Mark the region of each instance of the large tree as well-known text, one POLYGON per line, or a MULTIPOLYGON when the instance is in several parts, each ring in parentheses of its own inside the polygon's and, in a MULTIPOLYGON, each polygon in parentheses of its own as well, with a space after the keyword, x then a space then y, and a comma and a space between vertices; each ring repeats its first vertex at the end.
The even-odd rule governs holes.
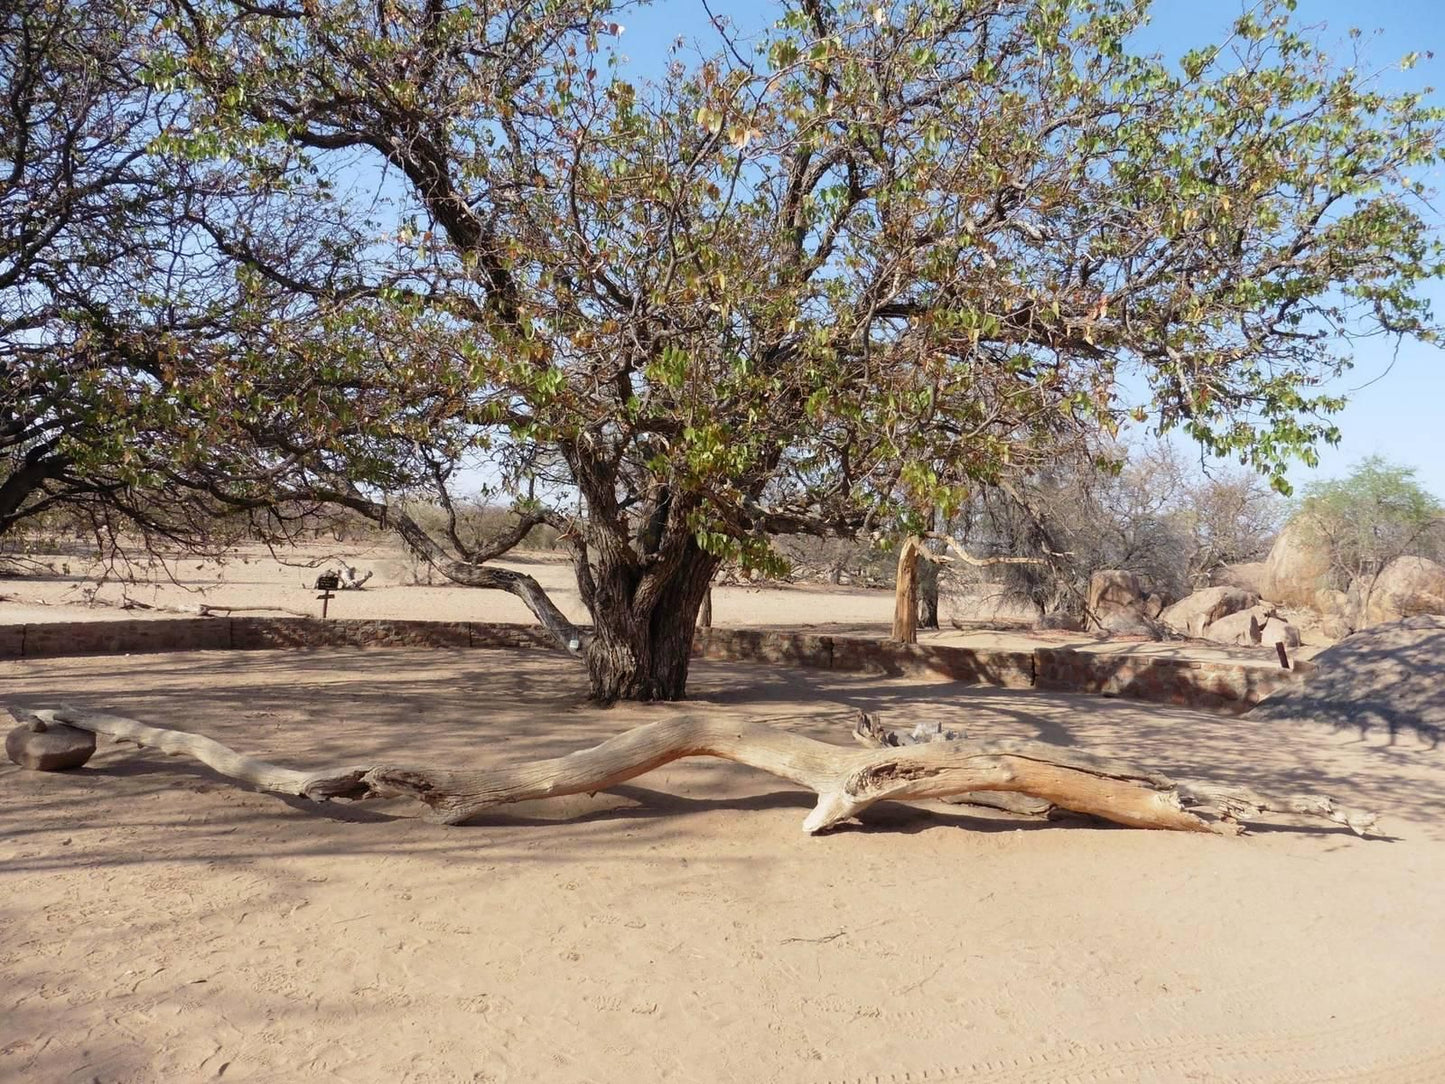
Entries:
POLYGON ((178 477, 241 506, 279 495, 326 499, 388 524, 456 581, 517 591, 565 642, 579 643, 598 699, 682 697, 697 609, 722 559, 767 563, 774 532, 849 533, 955 507, 972 489, 1028 469, 1133 413, 1282 479, 1286 462, 1332 434, 1320 382, 1343 366, 1358 334, 1428 335, 1430 315, 1419 289, 1442 255, 1422 220, 1415 171, 1440 155, 1441 116, 1417 95, 1384 95, 1356 66, 1336 67, 1288 19, 1293 3, 1264 1, 1234 23, 1226 40, 1169 63, 1130 48, 1149 6, 1136 0, 962 0, 869 4, 798 0, 752 36, 714 20, 716 52, 678 53, 651 78, 623 62, 608 0, 173 1, 148 64, 154 85, 189 102, 164 139, 168 150, 245 174, 248 195, 195 212, 215 265, 235 268, 236 317, 228 347, 180 353, 174 386, 190 455, 178 477), (445 505, 458 481, 481 479, 518 499, 519 529, 544 519, 565 531, 594 631, 582 638, 527 578, 486 564, 512 541, 424 531, 387 497, 428 485, 445 505))

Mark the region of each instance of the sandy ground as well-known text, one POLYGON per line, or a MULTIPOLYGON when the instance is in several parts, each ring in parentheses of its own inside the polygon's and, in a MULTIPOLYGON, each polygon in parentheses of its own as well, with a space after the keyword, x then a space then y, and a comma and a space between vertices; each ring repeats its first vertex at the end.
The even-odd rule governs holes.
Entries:
POLYGON ((877 806, 861 826, 810 839, 799 831, 809 798, 773 777, 711 760, 675 764, 610 793, 518 807, 462 828, 428 826, 405 804, 314 808, 230 786, 191 762, 106 744, 84 770, 51 776, 0 765, 0 1081, 601 1081, 877 1082, 1316 1081, 1437 1082, 1445 1077, 1445 922, 1445 753, 1406 738, 1296 724, 1263 729, 1244 720, 1126 702, 744 665, 696 664, 689 705, 593 709, 568 661, 539 652, 371 650, 46 659, 0 663, 0 700, 33 706, 64 700, 207 732, 236 746, 300 764, 357 759, 478 764, 556 754, 675 711, 763 719, 841 744, 854 709, 880 710, 895 725, 935 718, 978 735, 1019 735, 1119 754, 1159 768, 1253 781, 1262 789, 1318 789, 1387 811, 1384 841, 1286 823, 1242 840, 1015 821, 945 806, 877 806))
MULTIPOLYGON (((239 550, 227 561, 191 560, 135 569, 136 583, 115 572, 97 585, 101 570, 83 559, 48 556, 58 573, 40 577, 0 579, 0 624, 173 617, 204 604, 238 608, 247 613, 321 613, 312 585, 320 569, 346 563, 373 574, 363 590, 342 592, 329 603, 329 615, 342 618, 414 618, 447 621, 536 622, 524 605, 510 593, 462 588, 438 580, 433 585, 415 583, 415 567, 390 544, 337 549, 318 545, 290 550, 283 562, 260 546, 239 550), (121 608, 128 600, 154 608, 121 608)), ((720 627, 770 627, 879 638, 890 634, 894 603, 892 591, 819 585, 766 583, 714 587, 714 623, 720 627)), ((1273 648, 1232 648, 1200 642, 1098 641, 1094 636, 1074 633, 952 628, 945 599, 942 630, 920 631, 919 642, 1027 650, 1042 644, 1066 644, 1090 651, 1248 660, 1275 666, 1273 648)), ((572 622, 588 622, 570 563, 555 553, 524 553, 497 564, 533 575, 572 622)), ((1308 659, 1328 641, 1293 649, 1291 657, 1308 659)))

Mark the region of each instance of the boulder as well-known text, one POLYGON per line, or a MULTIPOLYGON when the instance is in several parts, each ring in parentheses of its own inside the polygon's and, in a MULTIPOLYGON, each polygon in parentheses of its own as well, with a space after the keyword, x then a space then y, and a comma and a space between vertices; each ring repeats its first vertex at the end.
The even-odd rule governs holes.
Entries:
POLYGON ((1320 615, 1319 626, 1321 634, 1330 640, 1338 641, 1354 631, 1358 623, 1358 593, 1350 593, 1333 588, 1321 588, 1316 593, 1313 609, 1320 615))
POLYGON ((1292 606, 1313 606, 1318 589, 1329 586, 1331 566, 1329 554, 1324 544, 1316 538, 1308 520, 1297 517, 1282 530, 1266 559, 1259 594, 1269 601, 1292 606))
POLYGON ((1228 586, 1237 587, 1257 595, 1262 594, 1266 563, 1261 561, 1217 566, 1210 574, 1210 582, 1212 586, 1228 586))
POLYGON ((1162 611, 1160 618, 1164 625, 1178 634, 1196 638, 1201 637, 1210 625, 1229 615, 1252 608, 1260 602, 1258 594, 1233 586, 1216 586, 1197 591, 1162 611))
POLYGON ((1087 603, 1089 611, 1101 620, 1106 612, 1118 610, 1142 612, 1146 596, 1141 579, 1136 573, 1120 570, 1099 570, 1092 574, 1089 585, 1087 603))
POLYGON ((1143 637, 1156 640, 1164 638, 1165 630, 1148 612, 1149 602, 1141 577, 1137 573, 1121 570, 1098 570, 1091 575, 1088 594, 1088 607, 1092 626, 1114 635, 1143 637))
POLYGON ((1115 609, 1106 611, 1101 619, 1097 623, 1100 628, 1112 636, 1135 637, 1153 640, 1165 639, 1166 631, 1163 625, 1140 610, 1115 609))
POLYGON ((1263 643, 1262 632, 1264 624, 1268 621, 1268 614, 1263 607, 1256 606, 1249 609, 1236 612, 1223 617, 1207 626, 1202 637, 1213 642, 1229 645, 1256 646, 1263 643))
POLYGON ((1301 646, 1303 638, 1300 629, 1294 624, 1276 615, 1266 623, 1262 630, 1262 645, 1269 647, 1281 642, 1286 648, 1295 648, 1301 646))
POLYGON ((1282 643, 1287 647, 1298 647, 1302 641, 1298 628, 1281 617, 1272 605, 1260 604, 1227 615, 1213 622, 1204 630, 1203 638, 1217 643, 1240 646, 1272 646, 1276 643, 1282 643))
POLYGON ((58 771, 82 767, 96 751, 96 735, 92 732, 60 724, 49 724, 36 720, 15 728, 7 735, 5 746, 7 755, 12 762, 26 769, 42 771, 58 771))
POLYGON ((1156 593, 1151 593, 1145 598, 1144 605, 1144 613, 1152 619, 1158 619, 1166 607, 1166 604, 1163 597, 1156 593))
POLYGON ((1423 557, 1405 556, 1394 559, 1380 573, 1369 592, 1360 624, 1366 627, 1428 614, 1445 615, 1445 566, 1423 557))

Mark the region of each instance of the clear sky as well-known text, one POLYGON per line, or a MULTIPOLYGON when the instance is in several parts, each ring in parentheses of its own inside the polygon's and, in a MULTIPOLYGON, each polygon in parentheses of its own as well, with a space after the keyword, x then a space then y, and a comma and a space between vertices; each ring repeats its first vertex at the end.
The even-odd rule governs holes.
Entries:
MULTIPOLYGON (((1343 433, 1338 447, 1321 446, 1318 470, 1295 466, 1290 476, 1297 488, 1313 479, 1343 476, 1357 460, 1375 454, 1416 469, 1419 480, 1445 501, 1445 349, 1407 341, 1400 345, 1381 339, 1357 343, 1354 368, 1328 390, 1334 394, 1347 394, 1350 405, 1333 419, 1343 433)), ((1320 40, 1334 56, 1351 56, 1350 27, 1364 31, 1359 47, 1373 69, 1390 69, 1408 52, 1421 52, 1421 60, 1412 71, 1386 70, 1380 75, 1382 88, 1400 90, 1445 86, 1445 0, 1298 0, 1295 16, 1301 26, 1318 27, 1320 40)), ((622 16, 627 25, 619 47, 641 71, 660 65, 672 40, 679 35, 714 46, 703 0, 662 0, 622 16)), ((1141 47, 1172 57, 1217 40, 1246 5, 1237 0, 1153 0, 1151 24, 1142 37, 1141 47)), ((743 33, 768 25, 778 9, 764 0, 707 0, 713 14, 727 16, 743 33)), ((1435 220, 1445 230, 1445 170, 1426 176, 1427 184, 1438 192, 1435 220)), ((1445 320, 1445 282, 1437 282, 1430 291, 1438 320, 1445 320)), ((1433 93, 1434 102, 1445 107, 1445 90, 1433 93)))

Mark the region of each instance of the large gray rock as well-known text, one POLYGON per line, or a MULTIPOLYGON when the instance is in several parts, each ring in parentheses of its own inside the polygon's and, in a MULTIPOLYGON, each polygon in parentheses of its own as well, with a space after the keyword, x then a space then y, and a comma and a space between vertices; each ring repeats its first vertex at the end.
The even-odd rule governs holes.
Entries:
POLYGON ((92 732, 60 724, 49 724, 36 720, 13 729, 7 736, 5 746, 7 755, 12 762, 24 768, 41 771, 58 771, 82 767, 96 751, 96 735, 92 732))
POLYGON ((1164 609, 1159 616, 1164 625, 1178 634, 1196 638, 1201 637, 1208 626, 1231 614, 1250 609, 1259 603, 1259 595, 1233 586, 1215 586, 1198 591, 1164 609))
POLYGON ((1122 570, 1098 570, 1091 575, 1087 603, 1089 611, 1101 620, 1108 611, 1134 611, 1143 612, 1146 598, 1143 582, 1138 574, 1122 570))
POLYGON ((1299 627, 1276 614, 1262 629, 1262 644, 1267 647, 1282 644, 1287 648, 1295 648, 1302 645, 1303 637, 1299 627))
POLYGON ((1210 573, 1210 582, 1212 586, 1228 586, 1237 587, 1257 595, 1262 594, 1262 585, 1264 581, 1266 563, 1261 561, 1218 566, 1210 573))
POLYGON ((1117 636, 1137 636, 1158 640, 1165 636, 1165 628, 1149 614, 1150 602, 1142 579, 1137 573, 1121 570, 1098 570, 1091 575, 1088 594, 1088 608, 1092 626, 1117 636))
POLYGON ((1211 623, 1203 632, 1203 638, 1218 643, 1235 646, 1272 646, 1276 643, 1282 643, 1287 647, 1298 647, 1302 639, 1297 627, 1281 618, 1274 607, 1267 604, 1260 604, 1250 608, 1229 614, 1211 623))
POLYGON ((1391 561, 1382 571, 1370 590, 1364 610, 1362 625, 1369 626, 1397 621, 1410 617, 1429 614, 1445 616, 1445 566, 1423 557, 1405 556, 1391 561))
POLYGON ((1329 586, 1331 564, 1327 548, 1315 535, 1311 525, 1307 519, 1296 517, 1280 532, 1266 560, 1259 593, 1269 601, 1295 607, 1314 606, 1317 591, 1329 586))
POLYGON ((1411 730, 1435 745, 1445 733, 1445 623, 1445 617, 1417 616, 1359 631, 1316 655, 1302 685, 1272 695, 1253 708, 1247 718, 1271 721, 1314 721, 1367 733, 1373 729, 1385 729, 1392 735, 1411 730))

